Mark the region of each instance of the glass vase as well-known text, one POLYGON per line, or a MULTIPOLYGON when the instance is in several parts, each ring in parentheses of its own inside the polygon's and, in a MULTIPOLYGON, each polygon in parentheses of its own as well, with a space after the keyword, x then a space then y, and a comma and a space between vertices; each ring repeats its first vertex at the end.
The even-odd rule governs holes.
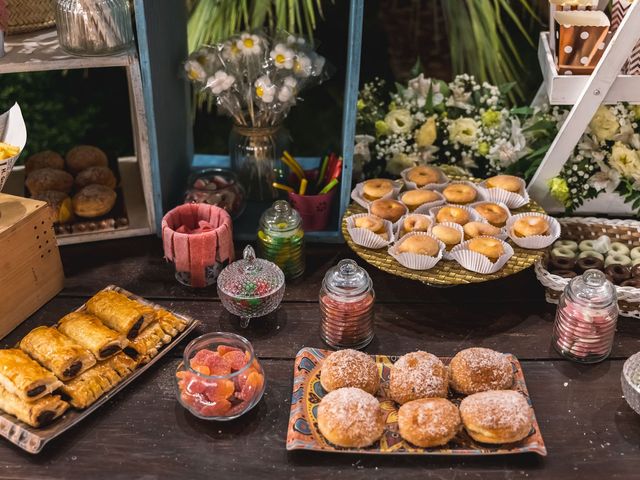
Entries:
POLYGON ((231 132, 229 142, 229 149, 232 169, 236 172, 241 185, 244 187, 249 200, 266 201, 271 201, 278 198, 278 191, 272 187, 272 183, 276 181, 276 174, 274 170, 280 168, 281 163, 280 159, 283 152, 287 148, 288 136, 285 130, 280 126, 258 127, 248 127, 235 125, 231 132))

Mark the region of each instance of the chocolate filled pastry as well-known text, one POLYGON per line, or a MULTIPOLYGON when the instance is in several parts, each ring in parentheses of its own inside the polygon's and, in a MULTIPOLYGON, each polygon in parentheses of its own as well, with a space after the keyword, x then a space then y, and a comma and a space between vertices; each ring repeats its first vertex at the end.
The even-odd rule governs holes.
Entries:
POLYGON ((25 172, 28 177, 33 171, 45 168, 50 168, 59 170, 63 170, 65 165, 64 158, 56 152, 50 150, 46 150, 34 154, 28 157, 25 161, 25 172))
POLYGON ((625 287, 629 287, 640 288, 640 278, 635 277, 624 281, 620 284, 620 286, 625 287))
POLYGON ((549 258, 549 265, 550 269, 557 270, 573 270, 576 264, 576 260, 572 258, 564 257, 559 257, 552 254, 549 258))
POLYGON ((569 279, 573 278, 577 276, 577 272, 570 270, 552 270, 554 271, 550 271, 550 273, 564 278, 569 278, 569 279))
POLYGON ((373 395, 378 391, 380 380, 377 365, 371 356, 359 351, 351 349, 346 349, 333 352, 327 356, 323 363, 321 368, 320 381, 323 388, 328 392, 345 387, 352 387, 361 389, 373 395))
POLYGON ((121 351, 128 343, 125 337, 117 332, 107 327, 97 318, 92 315, 82 312, 71 312, 61 319, 58 325, 58 330, 88 350, 99 360, 103 360, 121 351))
POLYGON ((66 163, 68 170, 74 174, 76 174, 90 167, 97 166, 108 167, 108 158, 104 151, 94 146, 81 145, 73 148, 66 154, 66 163))
POLYGON ((97 317, 108 327, 124 335, 130 340, 136 337, 141 330, 142 330, 155 319, 155 312, 151 309, 144 309, 142 304, 130 299, 118 292, 111 290, 105 290, 99 292, 86 302, 87 311, 97 317))
POLYGON ((72 203, 73 209, 75 214, 82 217, 91 218, 102 216, 107 214, 114 207, 117 197, 117 195, 115 191, 103 185, 97 185, 93 184, 85 187, 73 196, 72 203))
POLYGON ((31 195, 34 196, 46 191, 54 190, 66 193, 70 192, 73 186, 73 178, 67 171, 50 168, 43 168, 33 171, 26 179, 25 184, 31 195))
POLYGON ((114 174, 108 167, 98 166, 94 166, 83 170, 78 173, 75 179, 75 184, 78 188, 82 188, 88 185, 94 184, 103 185, 112 189, 115 189, 117 182, 114 174))
POLYGON ((604 262, 597 257, 587 257, 579 258, 576 263, 576 267, 579 274, 583 273, 587 270, 592 269, 600 270, 604 270, 604 262))
POLYGON ((86 349, 52 327, 40 326, 31 331, 21 340, 19 345, 21 349, 35 360, 50 370, 62 381, 67 381, 96 364, 95 357, 86 349))
POLYGON ((611 264, 605 268, 604 272, 612 278, 613 283, 617 285, 622 283, 622 282, 631 278, 631 271, 629 267, 623 265, 617 264, 611 264))
POLYGON ((163 331, 158 322, 154 322, 142 331, 124 350, 125 353, 139 364, 147 363, 156 356, 160 348, 171 341, 172 337, 163 331))
POLYGON ((26 402, 31 402, 51 393, 62 385, 58 378, 39 364, 25 353, 18 349, 4 349, 0 351, 0 385, 6 390, 26 402))
POLYGON ((23 422, 35 428, 43 427, 62 415, 69 407, 68 403, 62 400, 60 396, 56 395, 47 395, 36 400, 32 401, 26 401, 10 392, 0 386, 0 408, 5 412, 14 416, 23 422))

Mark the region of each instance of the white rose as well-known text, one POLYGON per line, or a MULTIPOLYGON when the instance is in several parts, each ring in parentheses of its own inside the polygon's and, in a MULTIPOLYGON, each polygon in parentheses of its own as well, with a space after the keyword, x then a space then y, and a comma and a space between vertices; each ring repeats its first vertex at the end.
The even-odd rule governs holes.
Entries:
POLYGON ((401 172, 406 169, 415 166, 417 163, 417 158, 413 155, 409 155, 402 153, 395 153, 390 161, 388 161, 386 168, 387 172, 392 175, 400 175, 401 172))
POLYGON ((626 177, 633 178, 637 180, 640 179, 640 156, 636 150, 631 149, 619 142, 618 142, 613 146, 609 161, 612 167, 626 177))
POLYGON ((465 145, 469 146, 476 140, 478 128, 476 121, 470 118, 460 118, 453 121, 448 127, 450 140, 465 145))
POLYGON ((411 131, 413 126, 413 119, 410 112, 405 109, 396 109, 391 111, 387 114, 385 118, 385 122, 389 128, 393 133, 403 134, 411 131))
POLYGON ((605 106, 600 106, 589 125, 592 133, 596 136, 599 141, 612 140, 618 131, 620 125, 617 118, 610 108, 605 106))

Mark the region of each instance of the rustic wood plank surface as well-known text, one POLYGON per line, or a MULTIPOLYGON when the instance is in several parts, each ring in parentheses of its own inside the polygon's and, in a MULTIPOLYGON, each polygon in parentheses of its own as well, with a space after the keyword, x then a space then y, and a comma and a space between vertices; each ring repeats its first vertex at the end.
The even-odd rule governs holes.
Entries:
POLYGON ((533 455, 474 458, 413 458, 331 455, 309 452, 285 452, 285 440, 292 384, 293 357, 302 346, 320 346, 317 294, 324 272, 340 258, 352 257, 344 246, 310 247, 308 270, 304 278, 287 287, 287 296, 278 312, 241 331, 237 320, 224 311, 213 288, 198 292, 181 287, 173 278, 172 266, 164 263, 160 243, 155 237, 64 247, 62 253, 67 278, 65 290, 3 340, 3 345, 11 345, 35 325, 52 323, 110 282, 202 320, 201 332, 221 329, 238 332, 251 340, 266 369, 267 389, 264 398, 252 412, 230 423, 211 423, 196 419, 177 405, 173 376, 183 346, 179 347, 91 417, 50 444, 36 457, 0 440, 0 478, 59 479, 192 478, 221 476, 231 478, 399 478, 574 479, 599 478, 626 479, 639 478, 640 419, 627 405, 621 395, 620 376, 623 360, 640 349, 640 321, 621 318, 611 361, 585 367, 561 359, 549 346, 554 307, 547 305, 532 270, 490 284, 438 289, 394 278, 368 267, 377 293, 376 337, 366 352, 396 354, 419 348, 444 356, 469 346, 480 345, 515 354, 521 359, 527 384, 548 450, 546 459, 533 455))

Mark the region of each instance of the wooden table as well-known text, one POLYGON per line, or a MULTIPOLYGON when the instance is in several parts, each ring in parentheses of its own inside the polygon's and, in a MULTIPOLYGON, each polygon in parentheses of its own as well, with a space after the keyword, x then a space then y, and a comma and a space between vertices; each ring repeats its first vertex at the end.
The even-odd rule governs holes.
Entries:
POLYGON ((522 362, 527 383, 548 451, 546 459, 532 454, 505 457, 451 458, 331 455, 308 452, 286 452, 285 442, 291 392, 293 359, 302 346, 321 346, 317 297, 324 272, 342 258, 354 256, 345 246, 309 246, 306 276, 288 285, 282 307, 264 322, 240 331, 238 320, 230 316, 219 303, 214 288, 196 291, 180 286, 173 277, 173 268, 163 262, 161 242, 154 236, 61 248, 67 280, 64 291, 3 340, 4 346, 11 345, 34 326, 53 323, 99 289, 112 283, 203 321, 199 333, 217 330, 240 332, 252 342, 266 370, 267 388, 262 402, 246 416, 229 423, 201 422, 177 405, 173 376, 184 346, 179 347, 84 422, 46 446, 42 453, 34 457, 0 439, 0 478, 116 479, 121 478, 215 478, 232 479, 265 478, 399 478, 458 478, 625 479, 640 478, 640 418, 630 409, 621 395, 620 374, 624 360, 640 349, 640 320, 621 318, 611 359, 595 366, 583 366, 561 359, 549 345, 555 308, 545 303, 543 291, 531 269, 504 280, 448 289, 431 288, 412 281, 398 279, 368 266, 377 295, 376 335, 366 352, 395 354, 422 349, 444 357, 470 346, 484 346, 515 354, 522 362))

